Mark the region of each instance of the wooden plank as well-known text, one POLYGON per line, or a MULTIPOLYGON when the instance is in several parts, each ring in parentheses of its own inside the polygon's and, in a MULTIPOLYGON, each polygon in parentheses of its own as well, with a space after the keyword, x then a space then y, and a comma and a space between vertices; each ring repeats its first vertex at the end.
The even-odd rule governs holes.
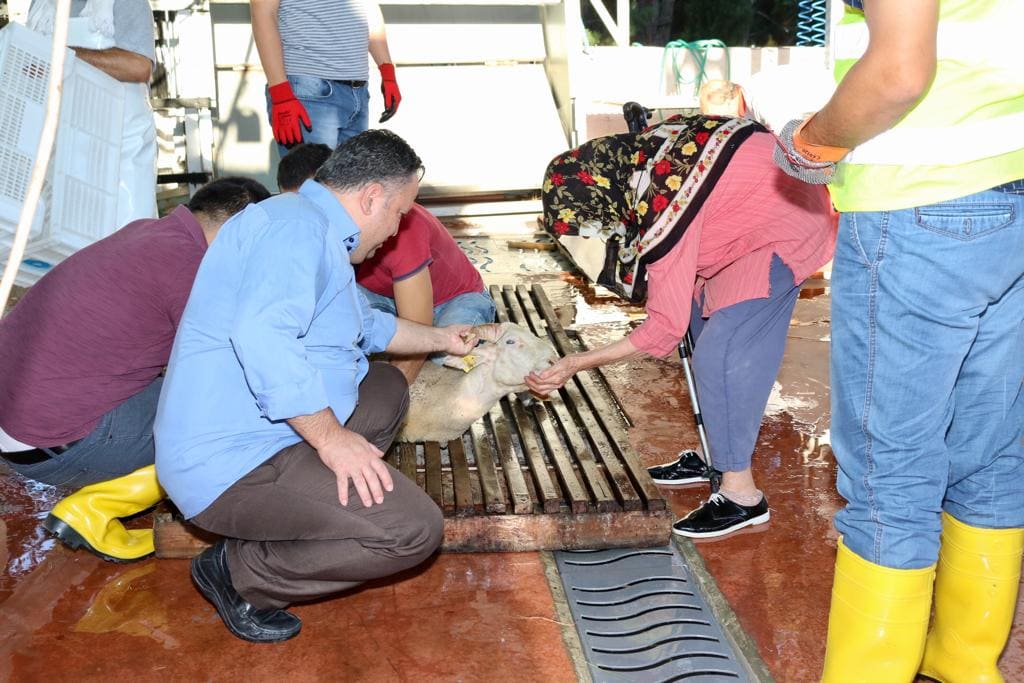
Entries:
POLYGON ((464 452, 462 438, 448 442, 449 459, 451 464, 455 502, 455 514, 459 516, 472 515, 475 511, 473 495, 470 479, 469 465, 464 452))
MULTIPOLYGON (((663 546, 669 542, 673 517, 669 510, 654 512, 615 512, 578 515, 494 515, 445 518, 442 550, 446 552, 512 552, 569 549, 590 549, 663 546)), ((155 520, 156 556, 162 559, 180 559, 191 558, 215 542, 216 538, 179 519, 173 519, 170 514, 157 514, 155 520)))
POLYGON ((619 509, 619 505, 608 483, 603 471, 599 468, 588 443, 580 436, 580 430, 561 397, 555 396, 549 401, 562 428, 562 432, 573 456, 578 464, 580 472, 589 491, 598 512, 607 512, 619 509))
POLYGON ((424 446, 425 466, 425 486, 426 492, 437 505, 448 514, 451 510, 445 510, 441 472, 441 464, 440 447, 437 442, 426 442, 424 446))
MULTIPOLYGON (((566 404, 571 407, 572 413, 583 425, 583 432, 588 438, 593 447, 592 451, 588 450, 582 457, 577 456, 589 483, 590 477, 594 476, 599 483, 608 482, 600 472, 596 472, 596 461, 592 467, 589 463, 596 460, 595 455, 599 457, 611 481, 611 493, 624 510, 630 511, 642 509, 643 504, 622 464, 619 460, 592 412, 590 405, 584 398, 575 382, 567 382, 561 393, 566 399, 566 404)), ((521 303, 526 319, 530 321, 535 332, 544 335, 546 331, 539 322, 543 317, 535 305, 529 289, 520 285, 515 290, 521 303)), ((562 414, 559 411, 559 419, 565 424, 562 414)), ((555 402, 556 412, 560 410, 555 402)), ((560 349, 564 356, 567 351, 560 349)))
MULTIPOLYGON (((524 324, 528 326, 534 334, 538 333, 533 321, 529 320, 525 314, 512 286, 506 285, 503 289, 507 302, 510 321, 523 325, 524 324)), ((543 331, 539 332, 543 337, 543 331)))
POLYGON ((527 464, 532 475, 544 513, 554 513, 558 512, 562 502, 562 497, 553 482, 548 471, 547 465, 540 451, 532 421, 522 403, 512 396, 508 400, 527 464))
POLYGON ((388 451, 386 455, 386 462, 394 468, 397 469, 399 465, 399 448, 400 444, 394 443, 388 451))
POLYGON ((572 550, 663 546, 669 542, 673 517, 668 510, 657 512, 615 512, 578 515, 515 515, 449 518, 445 522, 442 550, 446 552, 510 552, 566 549, 572 550))
MULTIPOLYGON (((484 508, 488 514, 502 514, 506 512, 507 503, 499 482, 493 453, 490 448, 478 448, 476 439, 474 435, 474 454, 482 492, 484 508)), ((496 441, 499 449, 506 448, 511 452, 511 440, 508 433, 508 427, 501 412, 500 407, 495 406, 490 413, 496 441), (494 417, 495 409, 501 417, 496 421, 494 417)), ((530 506, 529 495, 520 501, 520 509, 530 506)), ((511 461, 516 461, 514 452, 511 461)))
MULTIPOLYGON (((594 414, 607 432, 615 455, 619 457, 636 489, 645 500, 649 510, 666 510, 666 501, 630 447, 626 430, 614 417, 614 407, 609 405, 588 370, 576 375, 575 379, 593 410, 594 414)), ((557 318, 541 285, 534 284, 532 290, 537 306, 546 323, 557 349, 564 356, 576 351, 557 318)))
POLYGON ((166 505, 162 504, 154 513, 154 534, 155 556, 162 559, 190 558, 200 553, 218 540, 218 536, 193 525, 173 515, 166 505))
MULTIPOLYGON (((549 402, 561 424, 563 433, 574 457, 579 465, 579 470, 593 498, 593 502, 599 512, 611 511, 618 508, 622 495, 611 487, 603 472, 598 466, 589 442, 582 437, 579 425, 567 409, 562 396, 572 396, 567 391, 552 396, 549 402)), ((546 327, 531 298, 530 293, 524 286, 518 286, 513 293, 510 288, 506 288, 506 296, 516 303, 509 307, 513 310, 518 308, 520 319, 527 321, 535 334, 546 337, 546 327)), ((575 383, 569 382, 566 386, 576 392, 575 383)))
POLYGON ((574 383, 567 383, 566 387, 570 405, 576 416, 583 424, 587 435, 611 482, 613 495, 625 511, 635 511, 643 508, 643 503, 620 460, 616 456, 612 447, 593 414, 590 407, 580 393, 574 383))
POLYGON ((417 478, 416 445, 412 443, 401 443, 399 446, 400 456, 399 463, 400 471, 408 478, 419 485, 417 478))
POLYGON ((506 307, 505 306, 501 292, 501 288, 496 285, 491 285, 489 289, 491 295, 496 305, 496 318, 498 323, 503 323, 510 322, 506 307))
POLYGON ((541 435, 555 468, 573 513, 582 513, 587 511, 588 505, 588 496, 577 478, 572 461, 559 439, 554 425, 545 407, 539 402, 534 402, 532 409, 541 431, 541 435))
MULTIPOLYGON (((511 446, 511 440, 497 437, 498 454, 509 493, 513 514, 529 514, 533 512, 533 502, 526 486, 518 460, 511 446)), ((493 461, 494 455, 492 447, 486 436, 482 422, 478 421, 472 425, 471 430, 475 453, 483 453, 493 461)), ((492 425, 500 424, 505 420, 499 405, 495 405, 491 408, 489 415, 492 425)))

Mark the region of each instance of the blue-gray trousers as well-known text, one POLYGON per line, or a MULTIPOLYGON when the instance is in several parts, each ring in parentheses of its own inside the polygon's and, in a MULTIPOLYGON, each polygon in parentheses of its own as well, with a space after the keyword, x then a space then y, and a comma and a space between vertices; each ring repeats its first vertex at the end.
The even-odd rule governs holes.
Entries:
POLYGON ((791 317, 800 289, 800 284, 794 284, 793 272, 775 255, 770 266, 770 297, 745 301, 717 310, 707 319, 701 318, 702 298, 693 302, 690 328, 695 341, 693 364, 702 414, 707 432, 714 468, 724 472, 741 471, 749 467, 765 408, 781 364, 791 317))

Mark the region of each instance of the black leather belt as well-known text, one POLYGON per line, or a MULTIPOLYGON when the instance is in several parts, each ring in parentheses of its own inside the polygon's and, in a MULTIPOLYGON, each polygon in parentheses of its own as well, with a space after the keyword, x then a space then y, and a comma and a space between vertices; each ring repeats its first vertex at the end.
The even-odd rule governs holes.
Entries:
POLYGON ((41 448, 29 450, 13 452, 4 452, 0 453, 4 459, 12 463, 20 465, 32 465, 42 463, 52 458, 49 451, 56 455, 62 454, 77 444, 81 440, 77 440, 66 444, 50 447, 45 450, 41 448))
POLYGON ((354 88, 360 88, 366 85, 367 81, 363 80, 332 80, 332 82, 337 83, 348 86, 354 88))

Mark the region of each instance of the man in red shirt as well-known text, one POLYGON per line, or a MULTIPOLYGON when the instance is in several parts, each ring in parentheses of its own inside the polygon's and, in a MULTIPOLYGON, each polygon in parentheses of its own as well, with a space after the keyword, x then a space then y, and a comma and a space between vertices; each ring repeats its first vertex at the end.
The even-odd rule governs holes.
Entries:
MULTIPOLYGON (((439 327, 455 324, 475 325, 492 322, 495 314, 494 302, 486 292, 481 276, 442 224, 424 207, 414 203, 411 209, 403 218, 396 236, 385 243, 375 254, 360 265, 357 274, 357 281, 371 306, 409 320, 439 327)), ((391 362, 403 372, 410 384, 415 380, 426 356, 394 358, 391 362)))
POLYGON ((24 476, 48 484, 81 489, 57 504, 43 525, 73 548, 83 547, 106 559, 127 562, 153 553, 152 530, 126 530, 118 519, 143 511, 163 498, 154 470, 153 424, 164 368, 201 259, 223 223, 246 206, 270 196, 262 185, 247 178, 225 178, 206 185, 187 203, 163 218, 134 221, 110 236, 77 252, 42 278, 0 322, 0 460, 24 476))

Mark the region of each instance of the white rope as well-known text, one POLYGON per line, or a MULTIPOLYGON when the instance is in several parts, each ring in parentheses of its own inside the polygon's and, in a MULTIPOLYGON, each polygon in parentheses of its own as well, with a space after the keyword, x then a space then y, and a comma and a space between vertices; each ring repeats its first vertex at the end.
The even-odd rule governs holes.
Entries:
POLYGON ((57 0, 50 63, 48 93, 43 125, 33 169, 13 239, 9 256, 0 283, 0 314, 5 310, 14 281, 24 255, 29 233, 41 194, 56 136, 61 101, 71 0, 57 0))

